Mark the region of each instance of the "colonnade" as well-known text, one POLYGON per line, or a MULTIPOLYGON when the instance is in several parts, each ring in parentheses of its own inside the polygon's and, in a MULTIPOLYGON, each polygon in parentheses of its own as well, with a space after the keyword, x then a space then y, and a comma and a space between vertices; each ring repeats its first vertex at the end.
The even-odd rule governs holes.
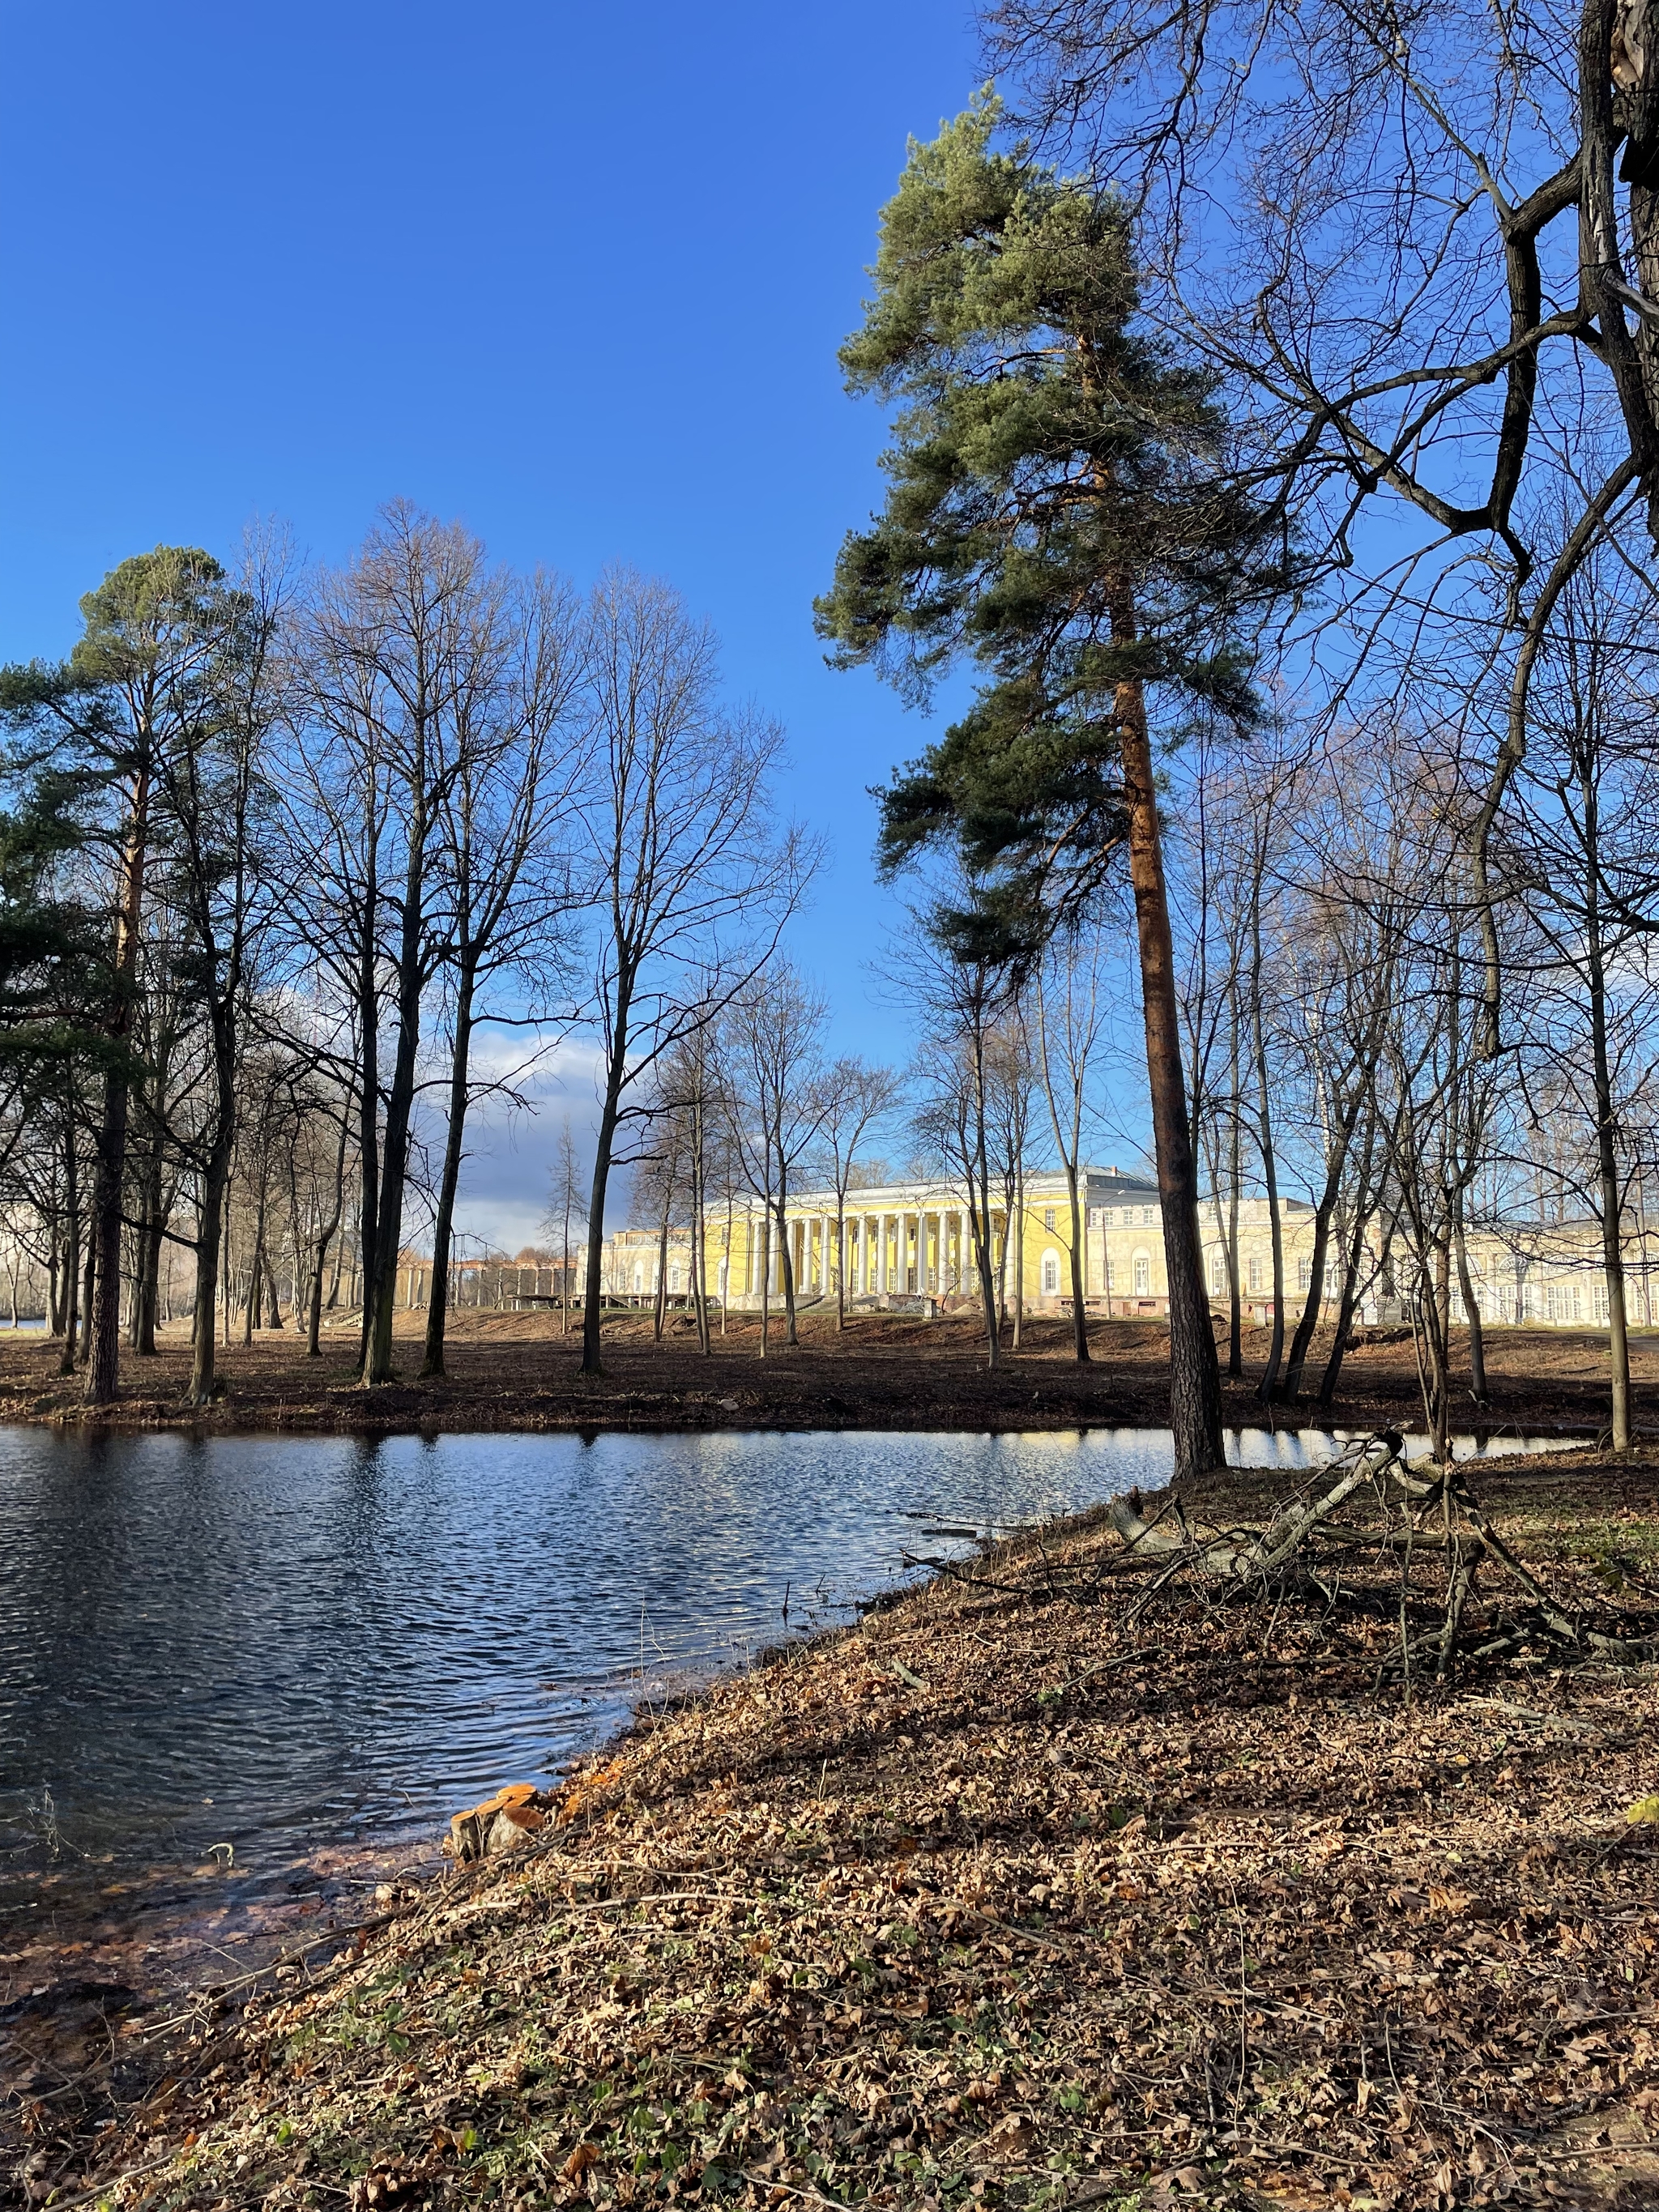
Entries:
MULTIPOLYGON (((848 1297, 890 1294, 949 1295, 978 1289, 969 1209, 957 1205, 872 1212, 849 1211, 844 1217, 846 1287, 848 1297)), ((790 1255, 797 1295, 831 1295, 835 1290, 836 1224, 833 1212, 789 1218, 790 1255)), ((763 1254, 770 1253, 769 1290, 780 1295, 781 1277, 774 1224, 751 1215, 743 1289, 749 1296, 759 1296, 763 1254)), ((999 1216, 993 1218, 994 1261, 1001 1231, 999 1216)))

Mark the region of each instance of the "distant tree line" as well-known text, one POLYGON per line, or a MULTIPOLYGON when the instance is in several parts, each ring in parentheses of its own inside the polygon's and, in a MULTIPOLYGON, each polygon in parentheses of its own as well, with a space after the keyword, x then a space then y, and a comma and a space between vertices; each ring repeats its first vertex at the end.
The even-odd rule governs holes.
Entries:
MULTIPOLYGON (((465 531, 394 504, 341 570, 301 571, 280 538, 256 537, 231 568, 199 550, 164 547, 125 562, 82 602, 83 632, 69 659, 0 671, 7 806, 0 823, 0 1194, 13 1247, 40 1267, 65 1373, 82 1368, 91 1403, 115 1395, 123 1352, 149 1356, 165 1295, 192 1316, 191 1402, 214 1395, 216 1347, 237 1308, 244 1333, 296 1308, 315 1352, 322 1312, 344 1295, 358 1312, 361 1377, 373 1386, 392 1374, 392 1322, 410 1218, 429 1224, 433 1254, 422 1371, 440 1373, 467 1120, 483 1099, 519 1100, 542 1039, 586 1024, 599 1036, 604 1078, 586 1216, 602 1223, 607 1181, 642 1081, 721 1016, 765 967, 811 874, 812 849, 772 812, 779 727, 723 703, 714 641, 664 586, 615 570, 583 599, 553 576, 503 570, 465 531)), ((599 1359, 597 1297, 590 1297, 588 1364, 599 1359)))

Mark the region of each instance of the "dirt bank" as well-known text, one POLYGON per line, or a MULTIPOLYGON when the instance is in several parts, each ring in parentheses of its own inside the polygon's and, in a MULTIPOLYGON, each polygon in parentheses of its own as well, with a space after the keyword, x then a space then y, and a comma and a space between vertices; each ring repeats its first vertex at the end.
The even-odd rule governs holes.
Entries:
MULTIPOLYGON (((1029 1325, 1024 1348, 988 1375, 975 1322, 963 1315, 929 1322, 897 1316, 859 1316, 838 1335, 831 1316, 805 1316, 799 1349, 774 1348, 763 1363, 754 1322, 736 1321, 707 1359, 682 1320, 662 1344, 653 1342, 648 1318, 627 1315, 606 1322, 606 1374, 589 1382, 578 1375, 578 1343, 548 1314, 461 1313, 453 1322, 445 1379, 418 1382, 420 1315, 402 1316, 398 1333, 405 1380, 366 1393, 352 1382, 353 1330, 331 1331, 320 1361, 307 1361, 291 1331, 262 1333, 252 1346, 231 1346, 220 1355, 227 1395, 205 1415, 188 1415, 178 1401, 189 1367, 183 1331, 166 1332, 156 1358, 125 1358, 122 1402, 95 1418, 106 1425, 318 1431, 749 1427, 1007 1431, 1164 1424, 1168 1415, 1167 1333, 1152 1322, 1099 1322, 1091 1326, 1092 1363, 1080 1367, 1071 1356, 1069 1328, 1054 1321, 1029 1325)), ((1534 1328, 1487 1333, 1491 1399, 1484 1425, 1499 1430, 1596 1433, 1608 1418, 1606 1338, 1534 1328)), ((1395 1330, 1351 1349, 1330 1420, 1339 1426, 1421 1425, 1420 1400, 1410 1337, 1395 1330)), ((87 1421, 77 1382, 56 1376, 57 1350, 37 1336, 0 1334, 0 1419, 87 1421)), ((1252 1332, 1246 1344, 1246 1377, 1226 1385, 1226 1419, 1234 1426, 1320 1425, 1324 1418, 1310 1403, 1264 1407, 1255 1395, 1267 1332, 1252 1332)), ((1637 1419, 1659 1426, 1659 1333, 1638 1337, 1633 1349, 1637 1419)))
MULTIPOLYGON (((1648 2115, 1659 2105, 1659 1826, 1628 1823, 1627 1808, 1659 1786, 1659 1680, 1654 1668, 1560 1674, 1540 1655, 1468 1668, 1453 1686, 1387 1684, 1401 1607, 1397 1565, 1356 1565, 1347 1601, 1222 1608, 1087 1581, 1117 1540, 1088 1520, 1022 1542, 640 1726, 573 1781, 545 1847, 389 1903, 331 1966, 289 1969, 244 2013, 234 1990, 202 2006, 182 2042, 158 2045, 167 2081, 135 2103, 148 2030, 140 2018, 111 2037, 126 2087, 93 2137, 41 2093, 21 2182, 39 2201, 179 2207, 697 2203, 1145 2208, 1180 2202, 1421 2208, 1503 2202, 1637 2207, 1659 2201, 1648 2115)), ((1585 1459, 1492 1469, 1482 1484, 1493 1519, 1586 1619, 1645 1636, 1659 1623, 1659 1463, 1612 1471, 1585 1459)), ((1185 1501, 1194 1520, 1260 1516, 1283 1478, 1232 1475, 1185 1501)))

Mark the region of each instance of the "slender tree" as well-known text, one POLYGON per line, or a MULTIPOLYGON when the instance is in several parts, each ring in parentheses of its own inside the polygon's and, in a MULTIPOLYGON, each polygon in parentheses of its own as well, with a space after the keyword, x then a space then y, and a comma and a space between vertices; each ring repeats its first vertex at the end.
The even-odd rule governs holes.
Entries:
POLYGON ((1149 1076, 1170 1289, 1172 1414, 1181 1474, 1218 1464, 1222 1455, 1219 1384, 1200 1261, 1194 1175, 1146 693, 1204 699, 1241 718, 1255 707, 1234 633, 1237 610, 1282 582, 1283 568, 1255 506, 1226 482, 1226 432, 1206 376, 1175 361, 1140 329, 1128 210, 1111 190, 1040 167, 1023 148, 996 151, 999 104, 987 96, 911 157, 882 222, 874 295, 864 326, 842 350, 850 386, 899 405, 888 500, 873 529, 848 538, 817 618, 842 665, 873 661, 915 696, 964 652, 985 672, 974 706, 884 794, 880 860, 889 874, 942 840, 959 848, 979 895, 949 922, 970 953, 1029 965, 1056 927, 1087 914, 1127 850, 1136 915, 1149 1076))
POLYGON ((719 698, 714 639, 666 586, 618 569, 603 579, 590 600, 585 641, 585 695, 592 720, 593 770, 583 810, 587 870, 595 891, 590 1006, 603 1054, 589 1216, 582 1372, 602 1371, 601 1283, 605 1199, 613 1164, 625 1157, 629 1126, 648 1112, 644 1089, 659 1059, 717 1020, 734 996, 766 963, 812 872, 812 848, 797 834, 776 832, 769 789, 783 738, 776 724, 724 708, 719 698))
POLYGON ((821 1105, 819 1139, 823 1170, 836 1198, 834 1267, 836 1277, 837 1331, 844 1331, 846 1324, 846 1206, 862 1146, 893 1110, 902 1092, 896 1071, 871 1064, 856 1056, 842 1056, 828 1066, 819 1086, 821 1105))

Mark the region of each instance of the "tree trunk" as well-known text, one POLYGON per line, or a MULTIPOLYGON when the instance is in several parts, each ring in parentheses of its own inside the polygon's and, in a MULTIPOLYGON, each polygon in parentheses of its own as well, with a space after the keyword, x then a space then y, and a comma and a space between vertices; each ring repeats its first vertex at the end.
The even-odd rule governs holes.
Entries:
POLYGON ((1232 1037, 1231 1063, 1233 1095, 1230 1122, 1230 1178, 1227 1231, 1225 1243, 1229 1296, 1229 1340, 1227 1374, 1232 1379, 1242 1378, 1243 1372, 1242 1346, 1243 1291, 1239 1249, 1242 1170, 1242 1095, 1240 1085, 1239 1027, 1235 989, 1231 1018, 1232 1037))
POLYGON ((375 1258, 372 1273, 365 1273, 365 1297, 368 1355, 362 1379, 365 1387, 374 1388, 393 1380, 392 1339, 402 1221, 420 1036, 421 1000, 425 980, 420 963, 419 935, 422 884, 419 855, 424 832, 424 809, 417 805, 413 810, 409 834, 410 860, 404 896, 404 919, 399 951, 397 1045, 381 1148, 381 1170, 375 1224, 375 1258))
POLYGON ((230 1147, 228 1137, 211 1148, 204 1171, 196 1257, 191 1372, 186 1393, 186 1402, 198 1407, 210 1404, 214 1395, 216 1351, 216 1303, 223 1231, 224 1200, 230 1173, 230 1147))
POLYGON ((284 1326, 278 1291, 277 1280, 267 1243, 262 1243, 261 1255, 264 1267, 265 1287, 269 1296, 270 1313, 268 1326, 276 1330, 282 1330, 284 1326))
POLYGON ((580 1371, 589 1377, 602 1375, 602 1240, 606 1192, 617 1122, 626 1037, 624 1008, 621 1043, 613 1050, 607 1073, 606 1088, 596 1136, 595 1156, 591 1189, 583 1312, 583 1349, 580 1371))
POLYGON ((262 1316, 263 1245, 264 1229, 265 1199, 263 1190, 259 1197, 251 1259, 247 1300, 244 1310, 243 1344, 252 1344, 254 1329, 260 1326, 262 1316))
MULTIPOLYGON (((759 1357, 763 1361, 767 1358, 769 1347, 772 1224, 769 1193, 763 1199, 761 1217, 761 1324, 759 1357)), ((751 1216, 751 1243, 753 1232, 751 1216)))
POLYGON ((653 1340, 660 1344, 664 1334, 668 1291, 668 1255, 672 1205, 672 1168, 665 1184, 663 1213, 659 1230, 653 1302, 653 1340))
POLYGON ((106 1081, 102 1121, 97 1137, 88 1259, 88 1322, 87 1403, 100 1406, 114 1401, 118 1381, 124 1174, 129 1106, 129 1085, 125 1073, 112 1071, 106 1081))
POLYGON ((1285 1374, 1284 1396, 1293 1401, 1301 1395, 1309 1352, 1324 1302, 1324 1279, 1332 1220, 1340 1198, 1341 1181, 1358 1109, 1338 1121, 1336 1136, 1328 1158, 1325 1181, 1315 1214, 1310 1285, 1304 1306, 1292 1339, 1285 1374))
POLYGON ((1460 1188, 1455 1200, 1454 1234, 1457 1271, 1468 1334, 1472 1395, 1477 1405, 1484 1407, 1489 1401, 1484 1351, 1484 1327, 1468 1263, 1463 1219, 1464 1194, 1460 1188))
MULTIPOLYGON (((1014 1184, 1014 1218, 1012 1227, 1013 1317, 1011 1349, 1017 1352, 1022 1348, 1024 1314, 1024 1256, 1026 1206, 1023 1157, 1016 1160, 1014 1184)), ((1008 1258, 1008 1224, 1005 1224, 1005 1267, 1008 1258)))
POLYGON ((1000 1363, 1001 1317, 992 1257, 993 1224, 991 1212, 983 1022, 977 1019, 973 1031, 975 1060, 975 1118, 973 1157, 968 1162, 975 1236, 987 1339, 988 1372, 996 1372, 1000 1363))
POLYGON ((434 1219, 431 1280, 421 1378, 441 1377, 445 1371, 445 1340, 450 1261, 453 1234, 453 1217, 464 1151, 465 1127, 470 1088, 470 1046, 476 976, 468 966, 458 976, 445 1151, 434 1219))
POLYGON ((1632 1441, 1628 1328, 1621 1235, 1623 1206, 1618 1171, 1615 1115, 1607 1031, 1604 961, 1594 874, 1591 874, 1587 929, 1594 1085, 1603 1264, 1608 1304, 1612 1444, 1615 1453, 1629 1453, 1632 1441))
POLYGON ((108 1031, 115 1051, 106 1080, 103 1123, 99 1135, 90 1235, 94 1280, 86 1399, 89 1405, 112 1403, 118 1385, 123 1193, 131 1085, 125 1062, 137 981, 137 968, 146 865, 150 778, 147 764, 135 775, 124 841, 122 897, 117 927, 113 1002, 108 1031))
MULTIPOLYGON (((1171 929, 1164 872, 1152 759, 1141 684, 1133 678, 1118 683, 1115 696, 1129 821, 1130 872, 1136 910, 1146 1052, 1169 1292, 1170 1343, 1170 1413, 1176 1480, 1200 1475, 1224 1463, 1219 1376, 1201 1267, 1196 1181, 1186 1100, 1171 929)), ((1114 641, 1127 646, 1135 639, 1133 603, 1126 585, 1115 595, 1111 615, 1114 641)))
POLYGON ((97 1249, 89 1222, 82 1287, 80 1340, 76 1357, 77 1364, 85 1367, 90 1360, 96 1283, 97 1249))
POLYGON ((157 1357, 156 1332, 161 1298, 161 1263, 166 1232, 165 1204, 161 1188, 162 1164, 158 1150, 147 1170, 147 1188, 143 1209, 145 1229, 139 1240, 140 1261, 136 1292, 136 1323, 134 1348, 138 1357, 157 1357))
POLYGON ((775 1202, 779 1249, 780 1285, 783 1294, 785 1312, 785 1344, 787 1348, 798 1348, 799 1342, 795 1304, 792 1245, 787 1218, 787 1184, 781 1176, 780 1188, 775 1202))
POLYGON ((691 1197, 690 1280, 700 1352, 707 1358, 713 1353, 708 1306, 708 1287, 706 1280, 707 1237, 704 1143, 705 1136, 702 1103, 695 1108, 690 1165, 691 1197))
POLYGON ((77 1339, 79 1333, 81 1276, 78 1227, 73 1217, 70 1217, 69 1238, 64 1255, 64 1286, 63 1295, 63 1343, 58 1370, 62 1376, 74 1374, 77 1339))
POLYGON ((1069 1200, 1072 1237, 1070 1259, 1073 1294, 1073 1328, 1074 1359, 1080 1364, 1089 1364, 1091 1357, 1088 1339, 1085 1287, 1083 1236, 1084 1227, 1079 1192, 1077 1160, 1075 1155, 1065 1160, 1069 1200))
POLYGON ((1277 1393, 1284 1346, 1285 1290, 1283 1224, 1279 1208, 1262 1000, 1260 912, 1260 878, 1258 874, 1252 908, 1252 1028, 1259 1109, 1259 1136, 1269 1219, 1273 1290, 1273 1316, 1267 1359, 1255 1395, 1261 1402, 1271 1402, 1277 1393))

